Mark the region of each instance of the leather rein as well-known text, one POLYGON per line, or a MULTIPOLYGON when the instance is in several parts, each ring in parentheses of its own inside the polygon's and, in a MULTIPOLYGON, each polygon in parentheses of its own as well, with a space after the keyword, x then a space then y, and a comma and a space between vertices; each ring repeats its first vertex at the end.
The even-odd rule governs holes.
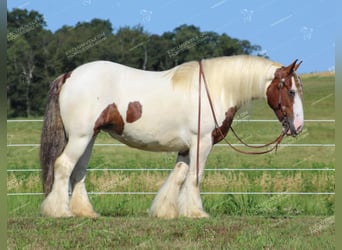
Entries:
MULTIPOLYGON (((203 79, 204 85, 207 96, 212 114, 215 124, 215 130, 231 148, 240 153, 252 155, 258 155, 268 153, 274 150, 277 150, 278 146, 279 145, 289 129, 288 121, 286 113, 283 113, 284 117, 283 122, 282 120, 283 125, 283 129, 279 136, 271 142, 261 145, 256 146, 250 145, 242 140, 237 134, 231 125, 230 128, 235 136, 238 140, 240 142, 245 146, 249 148, 258 149, 264 148, 272 145, 272 147, 268 149, 260 151, 246 151, 239 149, 231 144, 225 137, 225 136, 221 130, 216 117, 213 104, 206 79, 203 69, 202 61, 200 59, 199 64, 199 77, 198 112, 198 129, 197 144, 196 167, 196 171, 197 185, 198 183, 199 164, 200 142, 200 133, 201 125, 200 127, 201 115, 201 109, 202 77, 203 79)), ((281 107, 281 90, 284 82, 282 80, 279 85, 279 101, 278 106, 281 107)))

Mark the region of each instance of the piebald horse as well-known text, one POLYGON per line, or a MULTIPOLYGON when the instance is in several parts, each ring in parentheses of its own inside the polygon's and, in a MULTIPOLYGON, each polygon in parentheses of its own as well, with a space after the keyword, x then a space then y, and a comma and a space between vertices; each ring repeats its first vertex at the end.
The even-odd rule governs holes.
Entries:
POLYGON ((284 132, 295 137, 303 128, 304 121, 302 84, 296 72, 300 64, 295 61, 287 67, 264 58, 246 55, 241 56, 222 57, 189 62, 165 71, 157 72, 144 71, 107 61, 95 61, 80 66, 71 72, 63 74, 54 80, 50 88, 42 132, 40 152, 45 198, 41 206, 42 215, 54 217, 66 217, 75 216, 94 217, 98 216, 90 203, 85 185, 86 169, 97 134, 103 130, 121 142, 135 148, 151 151, 178 152, 176 164, 155 198, 149 212, 152 217, 173 218, 182 216, 196 218, 209 217, 203 208, 200 193, 200 183, 202 179, 206 160, 214 144, 219 142, 227 134, 236 112, 243 104, 257 98, 265 98, 279 120, 283 125, 284 132), (201 88, 199 84, 204 79, 207 85, 201 88), (213 111, 219 126, 214 122, 213 111), (69 198, 69 184, 72 192, 69 198), (209 95, 212 103, 208 104, 209 95))

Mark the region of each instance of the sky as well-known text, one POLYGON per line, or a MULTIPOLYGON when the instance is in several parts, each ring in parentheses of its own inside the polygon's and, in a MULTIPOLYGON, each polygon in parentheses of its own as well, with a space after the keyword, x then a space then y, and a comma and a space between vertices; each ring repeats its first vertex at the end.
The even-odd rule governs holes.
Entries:
POLYGON ((141 25, 149 34, 161 34, 167 31, 171 31, 183 24, 198 26, 202 32, 213 31, 219 34, 225 33, 231 37, 243 40, 248 40, 253 44, 260 45, 264 54, 274 61, 287 65, 291 63, 296 59, 303 60, 298 73, 308 73, 335 70, 335 35, 337 18, 336 1, 332 0, 205 0, 145 0, 48 0, 8 0, 7 5, 9 11, 16 8, 35 10, 43 15, 47 24, 46 28, 54 32, 64 25, 73 26, 78 22, 83 22, 98 18, 111 21, 114 31, 120 27, 141 25))

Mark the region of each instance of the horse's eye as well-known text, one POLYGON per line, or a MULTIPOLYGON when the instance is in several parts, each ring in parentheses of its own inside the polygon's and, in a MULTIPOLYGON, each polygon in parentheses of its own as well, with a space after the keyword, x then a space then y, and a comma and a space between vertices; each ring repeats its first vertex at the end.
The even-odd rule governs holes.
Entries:
POLYGON ((288 95, 291 97, 294 97, 295 95, 295 91, 291 89, 288 91, 288 95))

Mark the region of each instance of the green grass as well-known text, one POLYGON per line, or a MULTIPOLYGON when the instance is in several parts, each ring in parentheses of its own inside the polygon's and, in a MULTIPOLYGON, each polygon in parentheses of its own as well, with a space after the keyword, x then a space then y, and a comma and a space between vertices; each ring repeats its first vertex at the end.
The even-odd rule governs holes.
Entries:
POLYGON ((143 217, 103 217, 96 219, 84 219, 78 218, 68 219, 24 218, 8 219, 9 235, 17 235, 8 239, 8 249, 334 249, 334 217, 287 217, 269 218, 259 217, 219 216, 208 219, 194 220, 183 218, 175 220, 165 220, 143 217))
MULTIPOLYGON (((43 199, 42 195, 26 196, 8 196, 8 249, 23 249, 86 248, 97 242, 97 249, 123 248, 154 249, 164 248, 211 249, 333 249, 334 226, 332 220, 334 213, 335 195, 287 195, 219 194, 217 195, 202 195, 204 208, 212 217, 207 220, 188 220, 184 218, 167 221, 150 218, 146 215, 154 195, 89 195, 95 210, 103 216, 95 220, 82 219, 78 218, 57 220, 39 217, 39 207, 43 199)), ((237 171, 206 171, 201 188, 201 192, 334 192, 334 171, 237 171)), ((277 152, 258 156, 241 155, 228 147, 214 147, 207 161, 206 169, 250 169, 254 168, 275 169, 286 168, 335 169, 335 147, 288 147, 280 146, 277 152)), ((89 171, 86 183, 89 192, 157 192, 170 171, 89 171)), ((111 168, 156 169, 161 168, 172 169, 176 158, 176 153, 156 153, 140 151, 126 147, 94 147, 93 154, 88 169, 111 168)), ((303 77, 305 99, 304 103, 305 119, 335 119, 334 76, 318 76, 303 77)), ((283 140, 282 144, 335 144, 335 123, 307 123, 301 135, 296 138, 288 137, 283 140)), ((256 123, 234 122, 233 126, 239 135, 250 143, 263 143, 273 140, 280 132, 280 123, 256 123)), ((8 123, 7 144, 39 144, 41 123, 8 123)), ((7 154, 8 169, 39 169, 38 147, 8 147, 7 154)), ((42 192, 40 172, 8 172, 8 192, 42 192)), ((265 102, 261 100, 241 109, 235 119, 275 119, 274 115, 265 102)), ((102 132, 95 143, 117 143, 112 138, 102 132)), ((238 143, 230 132, 226 138, 233 143, 238 143)))

